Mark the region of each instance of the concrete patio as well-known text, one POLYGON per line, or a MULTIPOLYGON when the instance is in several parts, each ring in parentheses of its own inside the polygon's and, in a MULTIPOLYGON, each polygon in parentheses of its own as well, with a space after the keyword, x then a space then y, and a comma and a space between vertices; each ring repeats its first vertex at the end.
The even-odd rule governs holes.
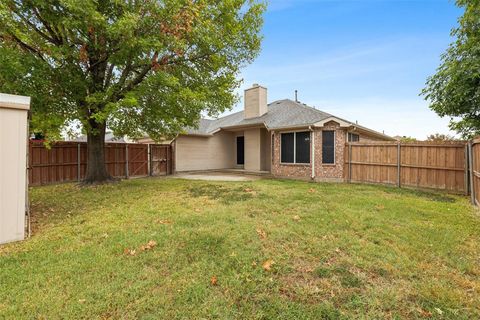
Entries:
POLYGON ((174 178, 193 180, 222 181, 252 181, 271 177, 270 172, 266 171, 258 171, 252 172, 241 169, 226 169, 224 170, 213 170, 201 171, 183 172, 175 174, 174 178))

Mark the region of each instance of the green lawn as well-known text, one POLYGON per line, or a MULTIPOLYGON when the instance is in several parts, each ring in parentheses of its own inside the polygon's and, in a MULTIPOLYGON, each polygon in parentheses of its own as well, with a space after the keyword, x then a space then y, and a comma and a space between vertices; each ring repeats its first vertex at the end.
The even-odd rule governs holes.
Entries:
POLYGON ((466 197, 385 187, 341 184, 316 184, 296 181, 264 180, 252 182, 211 182, 170 179, 137 179, 104 186, 83 188, 70 184, 34 188, 30 191, 34 217, 33 237, 27 241, 0 246, 0 318, 55 319, 59 318, 142 319, 299 319, 404 318, 471 319, 480 317, 480 216, 470 205, 466 197), (148 248, 140 248, 153 239, 148 248))

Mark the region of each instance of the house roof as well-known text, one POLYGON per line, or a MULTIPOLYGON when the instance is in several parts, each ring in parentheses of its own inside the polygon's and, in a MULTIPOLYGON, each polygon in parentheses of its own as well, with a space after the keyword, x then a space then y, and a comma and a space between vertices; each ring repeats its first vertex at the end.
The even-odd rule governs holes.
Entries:
POLYGON ((338 121, 339 120, 363 130, 368 131, 373 134, 383 136, 388 139, 394 139, 379 132, 360 126, 357 124, 337 117, 330 114, 298 102, 287 99, 272 102, 268 105, 268 112, 259 117, 248 119, 244 119, 244 111, 240 111, 214 120, 208 119, 200 119, 198 128, 186 128, 186 134, 193 135, 210 135, 221 129, 226 129, 245 126, 263 125, 270 130, 285 128, 312 126, 324 120, 331 118, 338 121))
MULTIPOLYGON (((115 137, 113 133, 111 132, 106 132, 105 135, 105 142, 111 142, 126 143, 125 139, 122 137, 115 137)), ((81 142, 85 142, 87 141, 87 137, 86 135, 82 135, 69 141, 81 142)))

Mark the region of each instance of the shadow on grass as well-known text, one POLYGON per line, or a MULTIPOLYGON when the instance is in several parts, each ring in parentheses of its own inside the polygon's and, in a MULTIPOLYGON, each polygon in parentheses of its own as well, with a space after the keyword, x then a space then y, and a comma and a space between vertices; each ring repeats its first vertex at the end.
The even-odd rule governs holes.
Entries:
MULTIPOLYGON (((392 185, 381 184, 367 183, 352 183, 350 184, 346 183, 342 186, 349 186, 343 190, 338 190, 338 192, 352 192, 351 188, 355 188, 359 192, 363 191, 368 192, 381 190, 385 193, 391 195, 403 196, 401 195, 416 197, 436 202, 451 203, 457 202, 464 194, 456 192, 451 192, 450 194, 448 190, 442 190, 423 188, 416 189, 415 187, 411 186, 403 186, 400 188, 396 186, 392 185)), ((328 188, 328 182, 327 185, 328 188)))
POLYGON ((208 184, 204 185, 198 185, 188 188, 187 190, 192 197, 207 197, 213 200, 217 200, 224 204, 228 204, 241 201, 245 201, 250 200, 255 198, 259 198, 263 197, 263 195, 251 187, 244 185, 237 187, 230 187, 222 185, 208 184))

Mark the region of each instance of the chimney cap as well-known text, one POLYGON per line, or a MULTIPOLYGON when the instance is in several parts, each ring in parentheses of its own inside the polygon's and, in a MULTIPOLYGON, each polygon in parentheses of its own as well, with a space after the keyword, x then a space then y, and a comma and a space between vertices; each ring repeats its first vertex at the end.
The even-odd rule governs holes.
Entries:
POLYGON ((262 88, 266 90, 267 88, 257 83, 254 83, 252 86, 252 87, 247 88, 243 91, 247 91, 255 89, 262 88))

